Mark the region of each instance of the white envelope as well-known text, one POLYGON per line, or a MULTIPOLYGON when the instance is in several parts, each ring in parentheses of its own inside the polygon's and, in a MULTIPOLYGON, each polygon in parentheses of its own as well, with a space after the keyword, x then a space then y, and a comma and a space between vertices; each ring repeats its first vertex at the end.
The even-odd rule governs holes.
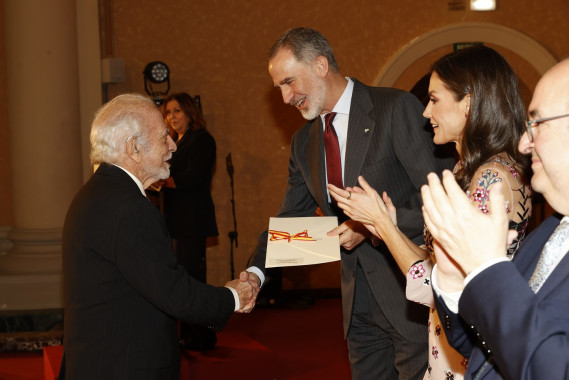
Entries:
POLYGON ((337 217, 311 217, 289 218, 270 218, 265 268, 319 264, 340 260, 340 253, 339 236, 328 237, 326 233, 338 226, 337 217))

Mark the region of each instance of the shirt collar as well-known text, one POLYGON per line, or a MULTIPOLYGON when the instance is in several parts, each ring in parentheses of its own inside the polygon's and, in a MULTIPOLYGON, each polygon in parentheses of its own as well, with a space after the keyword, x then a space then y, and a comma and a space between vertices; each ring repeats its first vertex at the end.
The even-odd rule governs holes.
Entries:
POLYGON ((114 164, 113 165, 121 169, 130 176, 137 185, 139 188, 142 194, 146 197, 146 193, 145 192, 142 184, 140 180, 130 172, 124 168, 118 165, 114 164))
POLYGON ((353 95, 354 82, 347 76, 348 83, 345 89, 340 98, 334 107, 332 111, 341 114, 349 115, 351 103, 352 93, 353 95))

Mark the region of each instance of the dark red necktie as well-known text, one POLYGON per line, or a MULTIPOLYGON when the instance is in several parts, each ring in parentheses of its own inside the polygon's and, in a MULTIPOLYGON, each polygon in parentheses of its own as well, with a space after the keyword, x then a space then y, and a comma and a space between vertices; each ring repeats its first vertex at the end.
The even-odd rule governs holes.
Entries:
POLYGON ((328 183, 336 186, 343 189, 341 157, 338 140, 335 130, 332 124, 336 114, 334 111, 323 116, 325 120, 324 141, 326 156, 326 160, 328 183))

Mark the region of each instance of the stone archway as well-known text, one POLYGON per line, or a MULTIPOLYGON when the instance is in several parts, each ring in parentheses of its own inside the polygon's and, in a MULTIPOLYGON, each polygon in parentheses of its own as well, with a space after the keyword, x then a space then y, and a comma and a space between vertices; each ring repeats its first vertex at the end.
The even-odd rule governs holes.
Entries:
POLYGON ((490 43, 511 50, 533 66, 541 76, 558 61, 546 48, 530 37, 520 32, 510 28, 492 23, 471 22, 450 25, 434 30, 414 39, 393 56, 389 62, 383 67, 373 83, 378 86, 392 87, 405 70, 416 61, 433 50, 458 42, 469 41, 476 41, 490 43))

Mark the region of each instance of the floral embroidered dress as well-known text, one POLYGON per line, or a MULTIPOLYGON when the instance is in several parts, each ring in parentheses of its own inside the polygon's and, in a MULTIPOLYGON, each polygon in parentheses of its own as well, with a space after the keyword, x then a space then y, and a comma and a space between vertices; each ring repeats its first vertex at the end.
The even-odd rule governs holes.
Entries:
MULTIPOLYGON (((425 243, 429 258, 414 264, 407 273, 407 282, 406 295, 409 300, 423 304, 430 307, 428 327, 429 337, 429 363, 424 379, 431 379, 454 380, 463 379, 468 363, 468 359, 462 356, 450 346, 446 338, 438 314, 434 308, 434 301, 430 279, 434 261, 432 245, 432 236, 425 228, 425 243)), ((500 156, 497 156, 477 169, 467 194, 483 213, 487 213, 493 185, 502 181, 506 202, 505 206, 509 217, 509 228, 518 230, 518 238, 508 247, 508 255, 511 259, 518 248, 521 241, 524 237, 531 211, 531 190, 520 178, 513 161, 500 156)), ((454 173, 458 170, 460 163, 455 166, 454 173)))

